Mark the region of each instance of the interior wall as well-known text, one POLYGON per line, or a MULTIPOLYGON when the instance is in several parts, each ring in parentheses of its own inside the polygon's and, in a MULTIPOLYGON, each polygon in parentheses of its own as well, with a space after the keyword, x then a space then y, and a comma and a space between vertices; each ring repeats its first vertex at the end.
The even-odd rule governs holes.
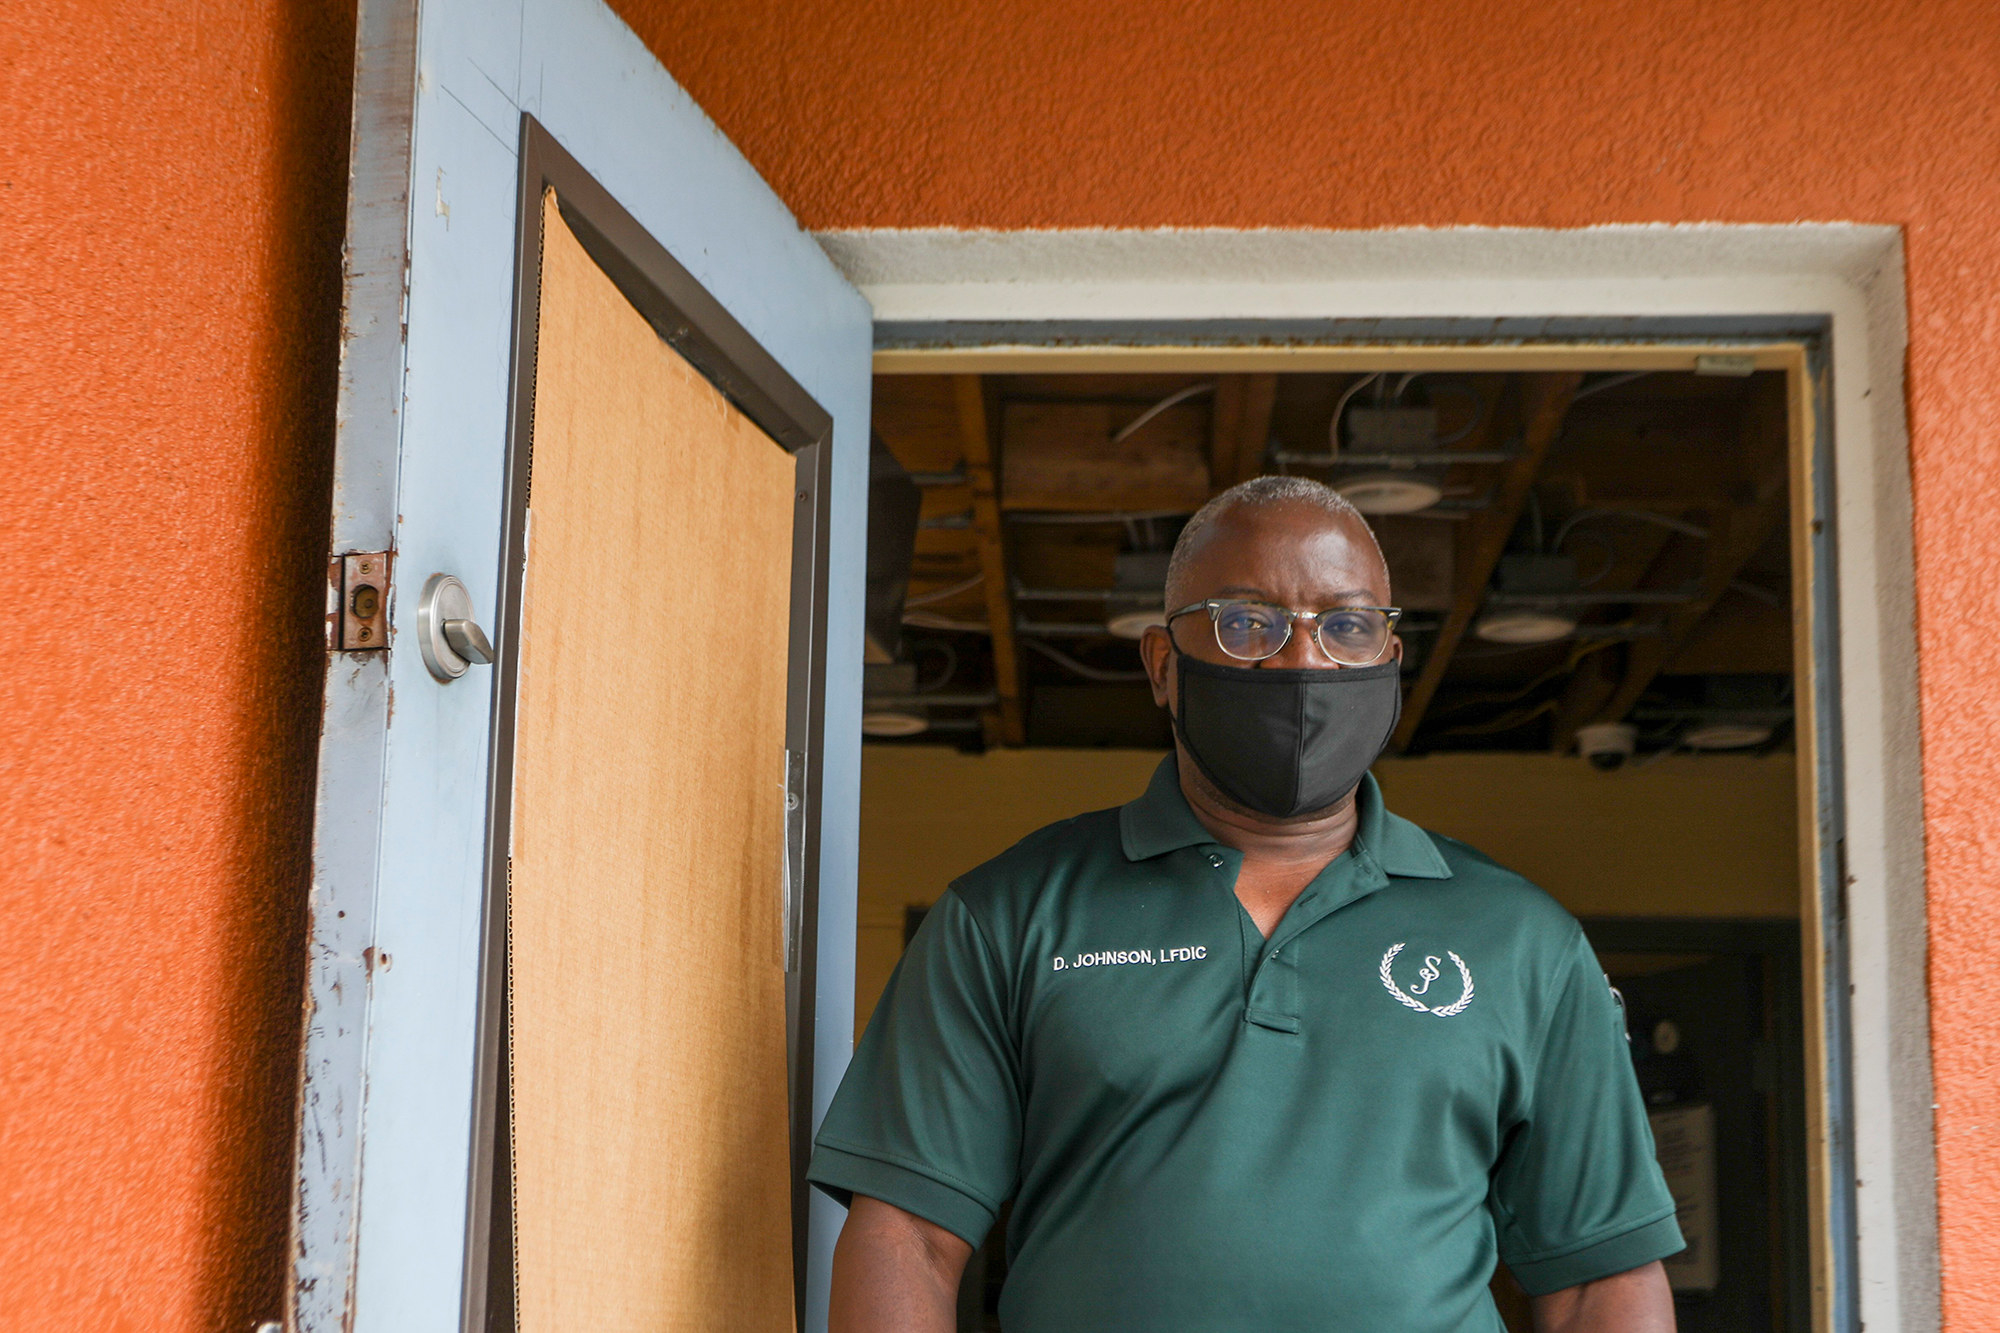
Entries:
POLYGON ((10 1330, 246 1331, 279 1312, 295 1087, 313 753, 322 669, 319 649, 343 220, 352 0, 62 1, 10 6, 0 31, 0 187, 6 233, 0 249, 0 537, 10 590, 0 605, 0 1135, 0 1326, 10 1330))
POLYGON ((2000 251, 2000 109, 2000 8, 1982 0, 1833 0, 1808 6, 1729 0, 1692 9, 1645 0, 1417 0, 1388 9, 1261 0, 1104 0, 1083 14, 1058 0, 1013 0, 949 9, 915 0, 868 0, 818 9, 772 0, 616 0, 618 8, 811 228, 1583 226, 1606 223, 1860 221, 1904 228, 1910 340, 1907 360, 1920 654, 1933 1041, 1945 1323, 1956 1329, 2000 1327, 2000 1120, 1987 1111, 2000 1054, 2000 1009, 1963 1001, 2000 934, 2000 801, 2000 658, 1988 646, 1993 586, 2000 581, 2000 455, 1990 444, 2000 411, 2000 322, 1992 317, 2000 251))
MULTIPOLYGON (((1800 886, 1792 757, 1678 756, 1606 775, 1573 758, 1539 754, 1466 753, 1378 761, 1375 770, 1390 809, 1434 831, 1461 839, 1534 881, 1578 915, 1797 918, 1800 886)), ((901 953, 905 908, 933 903, 951 880, 1046 824, 1129 801, 1143 790, 1161 756, 1153 752, 1092 750, 995 750, 972 756, 939 746, 871 746, 864 749, 856 1029, 858 1035, 901 953)))

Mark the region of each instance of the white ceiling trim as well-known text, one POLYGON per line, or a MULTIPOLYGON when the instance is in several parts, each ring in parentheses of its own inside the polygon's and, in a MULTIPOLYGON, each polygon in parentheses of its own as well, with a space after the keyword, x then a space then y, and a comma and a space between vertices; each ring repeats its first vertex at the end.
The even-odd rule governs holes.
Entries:
POLYGON ((1535 313, 1545 315, 1612 313, 1640 301, 1648 314, 1824 308, 1825 283, 1866 290, 1886 263, 1901 268, 1900 232, 1894 227, 1827 222, 1769 227, 1712 224, 1608 226, 1568 230, 1508 228, 1398 229, 1357 231, 1180 229, 1000 231, 936 229, 828 231, 816 237, 837 266, 872 301, 879 321, 1160 317, 1174 309, 1206 317, 1425 316, 1535 313))

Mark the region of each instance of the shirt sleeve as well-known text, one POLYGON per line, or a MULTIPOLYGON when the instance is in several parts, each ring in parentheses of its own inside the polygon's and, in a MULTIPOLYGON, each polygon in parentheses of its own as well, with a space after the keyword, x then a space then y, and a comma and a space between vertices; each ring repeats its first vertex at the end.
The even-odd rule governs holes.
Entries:
POLYGON ((817 1135, 808 1179, 845 1206, 856 1193, 881 1200, 945 1228, 975 1247, 981 1243, 1003 1202, 1012 1194, 1018 1167, 1021 1109, 1017 1054, 1006 1016, 1007 977, 975 916, 956 892, 948 892, 926 916, 883 993, 817 1135))
POLYGON ((1494 1174, 1491 1198, 1501 1256, 1529 1294, 1542 1295, 1635 1268, 1678 1252, 1685 1246, 1675 1221, 1675 1205, 1656 1162, 1652 1137, 1630 1058, 1623 1013, 1580 931, 1566 958, 1566 974, 1533 1070, 1525 1118, 1509 1136, 1494 1174))

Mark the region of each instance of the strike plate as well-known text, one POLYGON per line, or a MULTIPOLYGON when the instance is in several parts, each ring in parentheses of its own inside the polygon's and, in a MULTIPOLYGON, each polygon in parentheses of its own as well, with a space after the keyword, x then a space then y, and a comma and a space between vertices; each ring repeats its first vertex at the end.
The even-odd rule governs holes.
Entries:
POLYGON ((349 553, 336 557, 329 572, 329 590, 334 604, 328 617, 328 649, 345 652, 364 652, 385 649, 389 646, 389 621, 391 554, 385 551, 349 553))

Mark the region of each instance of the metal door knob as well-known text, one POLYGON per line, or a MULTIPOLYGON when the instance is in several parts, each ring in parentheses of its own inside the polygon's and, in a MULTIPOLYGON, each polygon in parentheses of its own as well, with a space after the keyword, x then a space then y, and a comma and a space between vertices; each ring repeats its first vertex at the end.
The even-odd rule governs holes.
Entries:
POLYGON ((425 584, 418 607, 418 641, 426 666, 435 679, 447 684, 463 675, 471 663, 491 664, 496 656, 490 640, 474 620, 471 599, 459 579, 447 574, 434 574, 425 584))

